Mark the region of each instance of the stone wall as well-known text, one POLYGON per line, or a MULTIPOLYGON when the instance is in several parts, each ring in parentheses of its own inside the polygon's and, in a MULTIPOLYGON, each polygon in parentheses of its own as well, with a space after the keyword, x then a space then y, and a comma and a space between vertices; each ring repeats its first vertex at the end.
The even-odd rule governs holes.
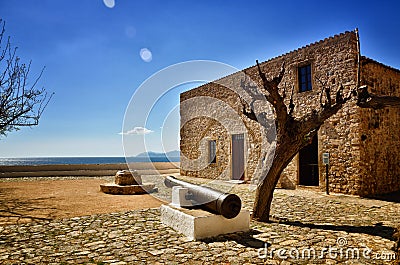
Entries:
MULTIPOLYGON (((289 80, 295 85, 297 92, 297 67, 304 62, 312 62, 313 82, 313 90, 308 92, 297 93, 294 98, 296 116, 300 117, 313 110, 319 108, 320 96, 322 86, 320 81, 325 82, 331 87, 333 96, 339 85, 343 85, 345 89, 345 93, 356 86, 357 66, 357 49, 356 34, 352 32, 348 32, 325 40, 290 54, 289 58, 285 55, 285 61, 293 61, 290 72, 292 76, 289 80)), ((330 154, 330 190, 334 192, 357 194, 359 180, 358 171, 361 160, 359 155, 358 130, 358 125, 360 118, 359 113, 354 102, 347 104, 335 115, 325 122, 318 133, 319 183, 321 189, 325 189, 325 168, 322 164, 322 153, 327 152, 330 154)), ((299 157, 297 155, 288 166, 283 173, 281 180, 281 186, 286 187, 289 179, 290 186, 299 184, 299 157)))
POLYGON ((196 89, 181 94, 181 129, 180 133, 181 137, 180 145, 181 149, 181 174, 187 176, 200 177, 214 179, 231 179, 231 134, 245 134, 245 141, 245 179, 250 180, 254 173, 259 161, 261 144, 261 138, 259 125, 253 121, 244 119, 241 114, 241 104, 237 92, 232 87, 237 88, 239 84, 234 83, 224 83, 222 81, 207 84, 196 89), (216 163, 209 163, 209 158, 208 141, 216 140, 216 163))
POLYGON ((395 242, 394 249, 394 250, 396 254, 396 258, 393 264, 400 264, 400 225, 398 225, 396 229, 395 227, 395 233, 394 231, 393 238, 395 242))
MULTIPOLYGON (((261 82, 256 65, 242 71, 181 94, 181 151, 189 160, 181 160, 181 174, 202 177, 231 179, 231 134, 244 133, 246 138, 245 148, 246 170, 246 181, 256 177, 261 167, 261 156, 265 147, 262 136, 263 132, 257 123, 246 118, 242 113, 242 106, 239 97, 246 98, 241 87, 242 80, 250 80, 261 88, 261 82), (211 139, 217 141, 217 164, 207 164, 207 142, 211 139), (203 99, 208 97, 218 101, 218 105, 203 99), (198 166, 193 168, 193 163, 193 159, 198 166), (182 102, 191 102, 186 105, 182 102)), ((361 195, 378 191, 389 191, 391 185, 398 185, 399 179, 394 171, 399 172, 399 163, 393 157, 400 148, 399 134, 390 137, 390 132, 398 132, 400 117, 392 110, 386 110, 379 114, 375 111, 359 109, 354 101, 348 103, 335 115, 325 122, 318 133, 319 185, 321 189, 325 189, 325 168, 322 164, 322 152, 330 153, 330 191, 361 195), (371 123, 373 119, 378 119, 381 127, 365 132, 365 125, 371 123), (382 176, 384 171, 389 171, 379 184, 376 178, 382 176), (389 151, 388 146, 393 146, 396 151, 389 151), (367 141, 363 138, 368 134, 367 141), (380 147, 376 148, 377 143, 380 147)), ((347 32, 309 45, 262 63, 261 67, 269 79, 277 75, 284 61, 286 71, 280 85, 281 95, 284 89, 288 96, 294 88, 295 117, 300 117, 320 107, 320 96, 323 83, 331 87, 333 98, 339 86, 343 85, 346 94, 357 85, 358 53, 356 32, 347 32), (312 90, 300 93, 298 85, 298 67, 311 63, 312 71, 312 90)), ((388 69, 375 66, 371 68, 372 63, 363 65, 362 75, 366 75, 364 82, 387 87, 383 93, 393 93, 398 90, 393 83, 399 84, 398 76, 382 80, 383 72, 391 76, 388 69)), ((282 174, 279 186, 293 188, 299 183, 299 159, 297 155, 282 174)), ((288 105, 289 96, 285 97, 288 105)))
MULTIPOLYGON (((362 188, 359 195, 380 194, 400 190, 400 111, 396 108, 386 108, 381 110, 365 109, 360 109, 362 120, 360 128, 361 146, 361 153, 362 161, 360 174, 361 176, 362 188)), ((362 84, 367 85, 370 92, 379 95, 400 96, 400 71, 381 64, 370 59, 363 58, 361 79, 362 84)))
MULTIPOLYGON (((181 146, 182 155, 189 159, 181 161, 181 174, 192 176, 215 178, 222 174, 223 178, 230 179, 231 155, 231 134, 238 133, 244 133, 246 137, 246 179, 250 180, 260 167, 260 158, 262 145, 260 129, 258 124, 245 118, 242 114, 242 105, 239 99, 241 82, 244 78, 244 74, 257 85, 261 87, 261 81, 258 74, 257 68, 254 66, 237 73, 181 94, 181 146), (243 124, 241 129, 227 129, 228 125, 221 125, 221 116, 216 120, 217 112, 208 104, 200 103, 194 100, 182 108, 182 103, 192 99, 210 97, 220 100, 220 105, 227 105, 236 112, 243 124), (207 140, 217 140, 217 164, 207 164, 207 140), (189 115, 202 118, 188 118, 189 115), (216 113, 205 115, 207 111, 216 113), (197 163, 197 168, 192 165, 197 163)), ((319 107, 319 100, 321 89, 321 85, 317 78, 322 82, 327 82, 335 90, 339 84, 343 84, 347 90, 355 86, 357 50, 356 36, 354 32, 346 32, 272 59, 261 64, 262 69, 271 78, 277 74, 283 62, 285 62, 286 72, 281 84, 280 90, 286 89, 287 93, 294 89, 295 114, 299 117, 319 107), (308 63, 312 64, 313 82, 313 91, 299 93, 297 72, 298 67, 308 63)), ((355 181, 346 181, 347 186, 343 188, 343 179, 347 177, 354 178, 352 168, 356 167, 352 153, 354 147, 350 144, 345 144, 340 140, 349 139, 349 135, 356 133, 356 126, 349 129, 347 116, 350 112, 355 113, 351 106, 337 114, 333 119, 333 125, 326 126, 322 129, 327 136, 320 132, 320 151, 332 153, 332 162, 338 171, 343 170, 346 174, 337 174, 332 181, 332 188, 338 191, 348 191, 355 181), (348 153, 339 153, 337 147, 345 149, 348 153)), ((285 171, 282 178, 284 186, 295 186, 298 182, 297 158, 295 158, 285 171)), ((324 175, 320 174, 322 180, 324 175)))

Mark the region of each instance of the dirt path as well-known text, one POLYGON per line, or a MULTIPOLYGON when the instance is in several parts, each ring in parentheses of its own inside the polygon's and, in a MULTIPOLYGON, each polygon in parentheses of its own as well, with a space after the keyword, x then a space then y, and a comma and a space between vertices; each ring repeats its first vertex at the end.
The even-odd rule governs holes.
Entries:
POLYGON ((0 182, 0 225, 27 222, 37 219, 56 219, 63 218, 124 211, 139 209, 158 207, 163 203, 150 195, 111 195, 100 192, 99 184, 111 182, 101 178, 81 178, 83 179, 61 180, 14 181, 10 182, 0 182))

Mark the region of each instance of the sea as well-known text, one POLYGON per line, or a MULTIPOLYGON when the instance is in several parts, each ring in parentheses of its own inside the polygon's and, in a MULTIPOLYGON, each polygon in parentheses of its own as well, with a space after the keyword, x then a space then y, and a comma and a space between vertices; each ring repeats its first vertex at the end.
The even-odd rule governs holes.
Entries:
POLYGON ((179 162, 181 158, 177 157, 156 156, 156 157, 100 157, 39 157, 17 158, 0 158, 0 166, 6 166, 29 165, 53 165, 64 164, 68 165, 85 164, 111 164, 141 162, 179 162))

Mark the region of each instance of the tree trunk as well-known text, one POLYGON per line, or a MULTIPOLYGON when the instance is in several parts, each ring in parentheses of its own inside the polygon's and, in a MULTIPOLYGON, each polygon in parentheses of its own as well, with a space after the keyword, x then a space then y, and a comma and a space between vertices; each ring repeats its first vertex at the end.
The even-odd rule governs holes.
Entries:
MULTIPOLYGON (((357 91, 353 88, 347 96, 343 95, 344 88, 341 84, 336 93, 335 103, 332 104, 331 92, 331 87, 321 81, 322 87, 320 101, 320 109, 315 109, 302 117, 295 119, 292 114, 295 107, 293 100, 293 89, 288 108, 285 103, 285 92, 281 95, 278 87, 284 75, 284 62, 278 76, 268 80, 257 61, 256 61, 260 77, 263 83, 261 91, 265 98, 274 108, 276 117, 275 121, 277 134, 276 135, 277 143, 273 161, 271 166, 268 172, 268 164, 263 165, 261 176, 265 176, 265 179, 261 179, 257 187, 255 201, 253 208, 253 219, 258 221, 265 222, 269 221, 270 213, 274 190, 283 171, 287 166, 295 155, 304 147, 311 143, 310 140, 315 135, 322 124, 341 109, 345 103, 357 95, 357 106, 378 109, 390 106, 393 107, 400 107, 400 98, 389 96, 378 96, 368 93, 367 86, 358 87, 357 91), (325 103, 322 102, 323 95, 325 95, 325 103)), ((252 120, 256 121, 265 127, 257 117, 264 117, 262 113, 256 114, 252 106, 253 102, 248 105, 243 102, 243 114, 252 120)), ((251 95, 258 96, 250 91, 250 86, 246 86, 245 82, 242 82, 242 87, 251 95)))
POLYGON ((274 159, 270 168, 265 178, 258 186, 256 192, 256 199, 253 208, 252 219, 262 222, 269 222, 270 213, 274 190, 283 171, 297 153, 299 148, 296 146, 283 145, 278 145, 275 151, 274 159))

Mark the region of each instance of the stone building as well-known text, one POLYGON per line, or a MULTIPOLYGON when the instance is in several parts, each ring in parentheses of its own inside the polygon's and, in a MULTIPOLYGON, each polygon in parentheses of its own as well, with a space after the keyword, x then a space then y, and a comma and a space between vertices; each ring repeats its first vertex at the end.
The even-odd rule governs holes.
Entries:
MULTIPOLYGON (((376 110, 358 108, 354 100, 349 102, 335 115, 325 122, 309 145, 298 153, 282 174, 278 185, 292 188, 298 185, 315 186, 325 189, 325 167, 322 160, 322 153, 329 153, 329 185, 330 191, 365 196, 379 194, 400 190, 400 113, 398 109, 390 108, 376 110)), ((265 136, 259 124, 247 118, 243 113, 242 99, 246 97, 242 92, 242 86, 246 78, 259 86, 261 82, 256 65, 181 94, 181 175, 217 179, 238 179, 249 181, 257 178, 264 161, 261 156, 263 148, 268 148, 265 144, 265 136)), ((361 85, 367 85, 370 92, 380 95, 400 96, 400 71, 363 56, 359 56, 358 32, 352 31, 333 36, 261 63, 261 67, 269 79, 277 74, 283 62, 285 62, 285 74, 280 85, 282 95, 284 89, 288 95, 293 89, 294 114, 299 117, 320 107, 320 99, 322 84, 331 87, 333 96, 339 85, 343 85, 345 93, 357 86, 357 79, 361 85)), ((284 100, 288 103, 290 95, 284 100)))

